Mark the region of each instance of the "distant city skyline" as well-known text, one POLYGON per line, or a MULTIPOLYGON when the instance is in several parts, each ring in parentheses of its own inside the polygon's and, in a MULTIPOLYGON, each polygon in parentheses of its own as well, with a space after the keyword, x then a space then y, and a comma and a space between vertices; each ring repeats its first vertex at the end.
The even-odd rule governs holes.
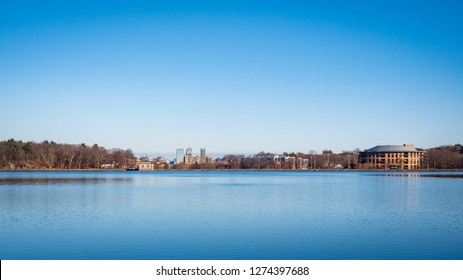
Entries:
POLYGON ((385 3, 358 1, 332 1, 321 3, 302 1, 124 1, 46 1, 4 1, 0 3, 0 140, 13 139, 27 141, 53 140, 59 143, 99 145, 109 148, 131 149, 137 154, 175 154, 177 148, 193 147, 200 154, 200 147, 207 147, 208 154, 252 154, 262 151, 279 153, 290 152, 361 150, 378 145, 415 143, 416 147, 426 148, 463 142, 461 99, 463 95, 463 2, 449 1, 389 1, 385 3))

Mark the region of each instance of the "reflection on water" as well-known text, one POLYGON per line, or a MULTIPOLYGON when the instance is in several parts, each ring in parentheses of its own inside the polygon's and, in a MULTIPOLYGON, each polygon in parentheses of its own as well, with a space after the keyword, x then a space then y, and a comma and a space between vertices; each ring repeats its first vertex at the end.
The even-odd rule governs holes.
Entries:
POLYGON ((370 174, 368 175, 377 176, 382 176, 401 177, 421 177, 440 178, 463 178, 463 174, 436 174, 428 173, 424 174, 418 173, 388 173, 384 174, 370 174))
POLYGON ((0 178, 0 185, 48 185, 71 184, 78 184, 76 185, 85 184, 95 184, 107 182, 115 182, 113 183, 122 182, 128 182, 132 180, 132 178, 109 178, 99 177, 89 178, 85 177, 77 178, 55 177, 47 177, 43 178, 0 178))
POLYGON ((184 172, 0 172, 0 259, 463 259, 463 180, 439 179, 459 176, 463 176, 463 172, 452 173, 358 172, 221 172, 188 171, 184 172))

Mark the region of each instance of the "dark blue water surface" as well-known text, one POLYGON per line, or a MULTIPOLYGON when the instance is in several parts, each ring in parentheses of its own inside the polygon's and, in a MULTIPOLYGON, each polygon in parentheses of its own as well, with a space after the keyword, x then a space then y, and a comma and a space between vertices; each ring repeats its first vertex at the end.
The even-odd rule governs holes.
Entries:
POLYGON ((172 172, 0 172, 0 259, 362 259, 463 259, 463 184, 462 173, 309 172, 204 172, 198 171, 172 172), (433 176, 451 174, 454 178, 433 176))

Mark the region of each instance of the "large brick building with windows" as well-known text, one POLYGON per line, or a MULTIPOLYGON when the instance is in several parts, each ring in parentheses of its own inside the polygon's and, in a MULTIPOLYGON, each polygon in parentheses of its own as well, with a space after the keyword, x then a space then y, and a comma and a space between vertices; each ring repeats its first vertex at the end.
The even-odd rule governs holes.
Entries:
POLYGON ((416 170, 422 168, 422 164, 424 152, 416 149, 413 144, 406 144, 402 145, 386 145, 376 146, 359 153, 359 168, 364 169, 381 169, 388 170, 392 169, 407 170, 416 170))

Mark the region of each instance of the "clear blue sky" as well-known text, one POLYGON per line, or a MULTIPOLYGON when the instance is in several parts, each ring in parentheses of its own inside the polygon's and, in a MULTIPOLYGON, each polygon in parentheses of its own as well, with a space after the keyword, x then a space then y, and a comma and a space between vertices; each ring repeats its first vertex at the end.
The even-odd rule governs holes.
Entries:
POLYGON ((463 137, 463 4, 459 1, 326 1, 316 4, 310 1, 0 1, 0 138, 40 142, 46 139, 62 143, 97 143, 106 147, 130 148, 136 152, 159 153, 174 153, 176 148, 191 146, 197 153, 202 145, 211 152, 224 153, 286 152, 331 149, 337 151, 368 148, 380 144, 414 143, 423 148, 446 144, 462 143, 463 137))

